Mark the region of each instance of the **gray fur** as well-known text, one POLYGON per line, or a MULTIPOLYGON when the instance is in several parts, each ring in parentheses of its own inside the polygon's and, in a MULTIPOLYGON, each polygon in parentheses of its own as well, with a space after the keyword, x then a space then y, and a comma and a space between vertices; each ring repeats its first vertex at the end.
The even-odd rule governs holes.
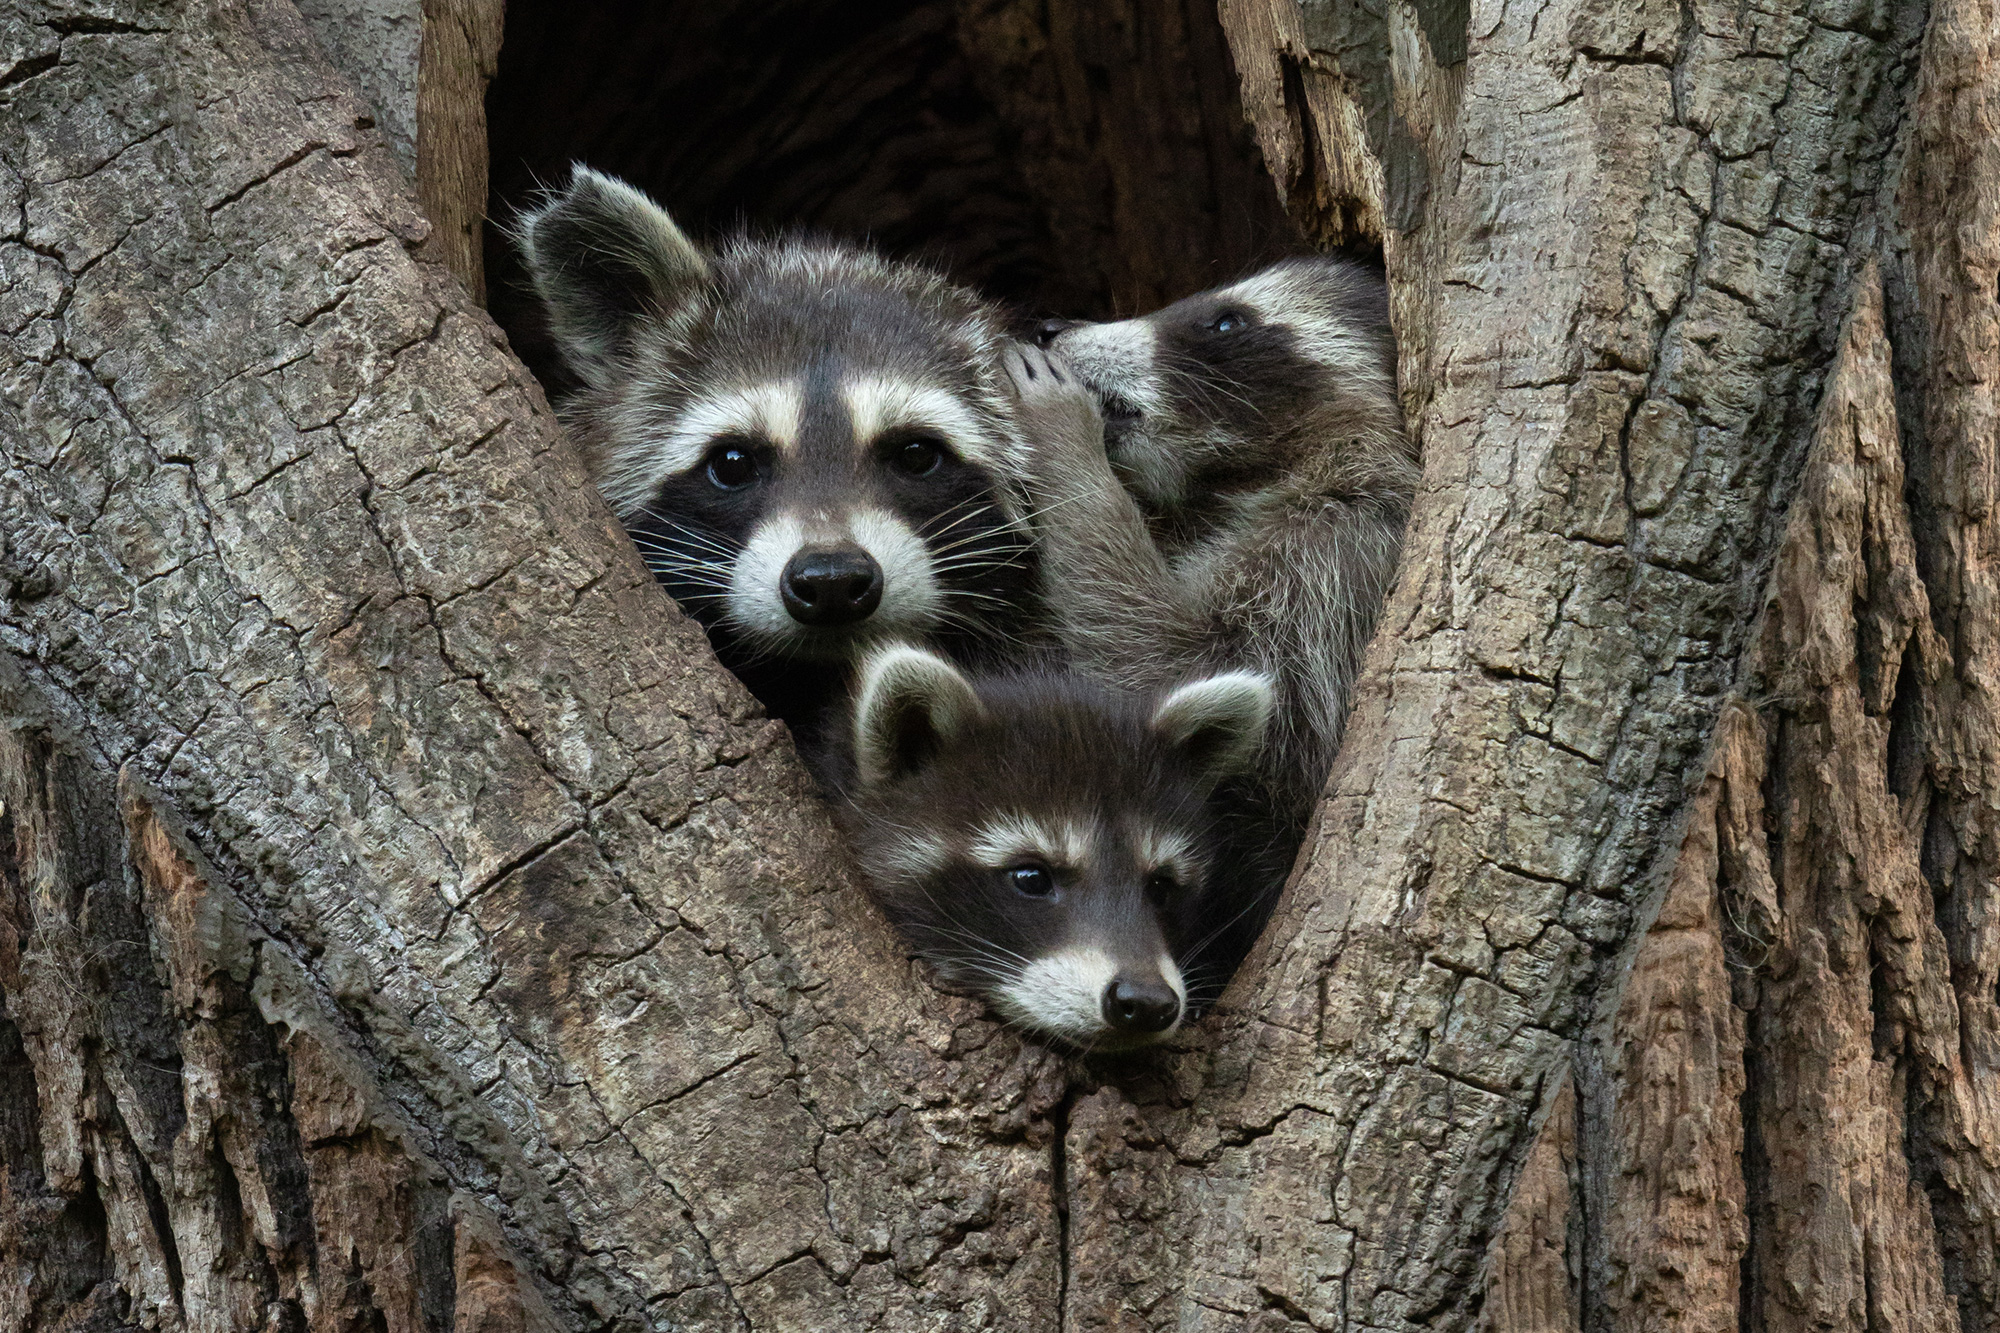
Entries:
POLYGON ((1000 356, 1007 342, 991 305, 928 269, 841 244, 801 237, 731 240, 711 249, 693 244, 662 209, 632 187, 579 166, 569 185, 520 219, 516 233, 561 355, 583 384, 558 407, 598 486, 667 589, 708 628, 722 660, 803 736, 843 687, 845 668, 872 644, 913 637, 979 661, 1017 651, 1036 629, 1035 568, 1022 486, 1027 456, 1000 356))
POLYGON ((1339 744, 1358 664, 1393 576, 1419 469, 1398 408, 1384 288, 1380 277, 1338 259, 1289 262, 1137 320, 1049 329, 1049 353, 1020 347, 1010 361, 1035 455, 1030 467, 1032 497, 1051 517, 1039 537, 1048 597, 1064 643, 1077 667, 1126 687, 1145 689, 1220 670, 1251 669, 1278 682, 1277 725, 1261 769, 1285 819, 1299 828, 1316 800, 1339 744), (1232 313, 1245 321, 1233 336, 1214 328, 1232 313))
POLYGON ((1239 896, 1245 881, 1228 855, 1215 792, 1254 761, 1269 712, 1271 684, 1251 673, 1231 673, 1150 698, 1115 689, 1070 672, 1029 671, 969 678, 932 653, 898 644, 871 653, 861 674, 851 731, 855 760, 843 821, 887 915, 946 979, 975 989, 1019 1025, 1088 1049, 1138 1046, 1157 1040, 1219 989, 1238 957, 1237 926, 1261 920, 1262 899, 1239 896), (1120 1022, 1111 988, 1122 985, 1160 1001, 1155 1024, 1120 1022), (1017 876, 1025 870, 1044 877, 1045 892, 1022 892, 1017 876))

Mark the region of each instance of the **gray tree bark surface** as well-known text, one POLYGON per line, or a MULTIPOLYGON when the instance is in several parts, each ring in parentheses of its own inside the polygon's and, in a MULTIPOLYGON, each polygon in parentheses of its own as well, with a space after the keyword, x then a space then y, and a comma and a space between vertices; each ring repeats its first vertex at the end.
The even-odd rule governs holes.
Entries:
POLYGON ((1427 483, 1327 801, 1273 926, 1216 1014, 1163 1056, 1086 1065, 1037 1048, 924 983, 863 897, 783 733, 712 660, 597 502, 533 383, 452 271, 369 112, 285 0, 17 6, 0 24, 0 1021, 0 1327, 470 1329, 1984 1329, 2000 1321, 1994 800, 1993 382, 1999 377, 1995 14, 1960 3, 1732 8, 1560 0, 1538 7, 1223 3, 1246 106, 1294 218, 1317 240, 1383 244, 1427 483))
MULTIPOLYGON (((2000 1326, 1995 888, 1990 482, 1993 454, 1996 18, 1991 6, 1608 6, 1349 6, 1224 0, 1247 103, 1294 214, 1314 236, 1381 238, 1396 294, 1406 396, 1432 478, 1370 698, 1363 701, 1304 884, 1323 905, 1276 955, 1318 961, 1317 1077, 1280 1076, 1267 1104, 1331 1109, 1339 1163, 1318 1181, 1355 1238, 1333 1266, 1340 1321, 1363 1328, 1478 1320, 1490 1329, 1986 1329, 2000 1326), (1326 1057, 1330 1029, 1365 1059, 1326 1057), (1397 1013, 1426 1013, 1414 1043, 1397 1013)), ((1256 1173, 1256 1197, 1278 1197, 1305 1182, 1256 1173)), ((1259 1058, 1256 1069, 1300 1070, 1305 1059, 1259 1058)))
POLYGON ((55 9, 10 24, 5 412, 9 751, 17 862, 8 868, 22 962, 7 1008, 33 1078, 39 1151, 8 1162, 34 1200, 92 1199, 116 1318, 140 1324, 235 1325, 234 1310, 335 1328, 344 1305, 413 1312, 389 1287, 451 1288, 453 1248, 417 1199, 414 1253, 379 1219, 298 1179, 297 1155, 340 1137, 406 1144, 409 1172, 433 1170, 493 1220, 563 1323, 920 1327, 941 1318, 1036 1328, 1061 1282, 1046 1113, 1061 1091, 1058 1063, 919 985, 860 895, 780 728, 759 718, 652 581, 595 498, 535 388, 456 281, 412 259, 428 229, 350 92, 285 4, 55 9), (148 810, 170 811, 209 907, 146 910, 146 874, 116 854, 120 833, 46 786, 49 748, 63 749, 100 810, 122 779, 148 810), (270 1128, 187 1115, 186 1091, 221 1079, 233 1048, 190 1054, 209 1006, 220 1020, 263 1029, 270 1128), (311 1028, 288 1004, 327 1015, 327 1046, 364 1074, 334 1126, 310 1124, 317 1083, 286 1068, 286 1035, 311 1028), (161 983, 173 958, 209 946, 235 1006, 203 999, 198 961, 179 992, 161 983), (159 1013, 140 1044, 116 1030, 145 1004, 159 1013), (307 1223, 328 1214, 363 1241, 307 1223))

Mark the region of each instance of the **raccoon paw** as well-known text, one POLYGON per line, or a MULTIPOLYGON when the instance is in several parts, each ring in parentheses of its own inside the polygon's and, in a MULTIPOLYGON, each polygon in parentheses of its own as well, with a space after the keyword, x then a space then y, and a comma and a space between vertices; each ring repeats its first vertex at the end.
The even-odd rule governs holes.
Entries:
POLYGON ((1022 432, 1032 449, 1039 473, 1052 464, 1090 462, 1104 467, 1103 426, 1096 398, 1057 355, 1025 344, 1013 344, 1004 355, 1022 432))

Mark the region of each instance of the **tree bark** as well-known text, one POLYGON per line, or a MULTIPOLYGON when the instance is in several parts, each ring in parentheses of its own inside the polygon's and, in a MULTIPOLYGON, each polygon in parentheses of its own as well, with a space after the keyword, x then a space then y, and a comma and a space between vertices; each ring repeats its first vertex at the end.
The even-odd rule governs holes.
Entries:
MULTIPOLYGON (((391 1328, 432 1326, 457 1282, 457 1232, 419 1189, 409 1217, 295 1167, 275 1186, 210 1187, 218 1157, 376 1137, 409 1145, 406 1173, 436 1170, 494 1220, 539 1298, 565 1324, 1040 1326, 1061 1282, 1046 1110, 1060 1094, 1059 1064, 922 986, 859 894, 779 727, 763 720, 653 583, 588 486, 535 389, 456 281, 413 258, 428 230, 364 115, 285 3, 48 12, 13 26, 5 401, 10 758, 22 988, 7 988, 38 1110, 8 1167, 25 1200, 79 1200, 116 1320, 232 1326, 247 1307, 272 1323, 340 1327, 345 1292, 391 1328), (116 832, 37 780, 62 747, 100 810, 119 775, 186 838, 209 909, 146 909, 145 873, 104 850, 116 832), (192 1055, 206 1004, 245 1036, 270 1106, 234 1140, 185 1108, 232 1042, 192 1055), (325 1009, 359 1078, 341 1093, 290 1055, 291 1009, 262 995, 292 985, 325 1009), (200 953, 234 902, 244 920, 214 955, 237 990, 203 1001, 200 953), (149 1008, 164 1013, 139 1044, 112 1021, 149 1008), (234 1268, 253 1295, 225 1301, 207 1276, 234 1268), (286 1275, 286 1245, 303 1252, 320 1294, 286 1275), (364 1109, 386 1100, 409 1131, 376 1128, 364 1109), (145 993, 127 1005, 102 1002, 114 982, 145 993), (313 1105, 346 1098, 329 1125, 313 1105)), ((94 1287, 59 1266, 43 1320, 81 1318, 94 1287)))
POLYGON ((450 275, 379 130, 285 0, 112 3, 12 11, 0 53, 6 227, 0 233, 0 812, 0 1264, 4 1327, 1138 1329, 1994 1328, 2000 1317, 1993 716, 1996 180, 1994 13, 1959 3, 1742 10, 1565 0, 1539 8, 1223 3, 1246 108, 1293 219, 1318 242, 1383 246, 1427 482, 1327 801, 1273 926, 1215 1015, 1164 1056, 1085 1065, 1039 1049, 922 982, 860 892, 788 746, 645 575, 495 327, 450 275))
MULTIPOLYGON (((1404 681, 1376 674, 1389 699, 1362 706, 1376 749, 1444 757, 1393 789, 1356 731, 1319 842, 1339 903, 1365 905, 1326 946, 1330 996, 1356 949, 1401 955, 1389 973, 1418 1006, 1431 968, 1445 968, 1426 1064, 1476 1062, 1488 1084, 1451 1105, 1460 1124, 1502 1086, 1542 1090, 1539 1133, 1524 1152, 1529 1096, 1476 1123, 1426 1178, 1393 1130, 1345 1141, 1331 1190, 1362 1205, 1340 1313, 1366 1328, 1468 1312, 1493 1329, 1985 1329, 2000 1325, 1993 978, 1995 719, 1979 680, 1995 625, 1986 493, 1993 441, 1996 70, 1991 6, 1875 7, 1835 17, 1803 5, 1745 16, 1707 6, 1470 11, 1469 46, 1454 14, 1226 1, 1223 7, 1261 143, 1309 234, 1380 236, 1397 293, 1405 389, 1434 480, 1460 483, 1424 513, 1390 621, 1441 646, 1408 678, 1421 705, 1397 717, 1404 681), (1388 812, 1416 827, 1389 876, 1356 865, 1354 836, 1388 812), (1595 946, 1569 986, 1536 965, 1505 978, 1508 960, 1576 946, 1595 946), (1517 1059, 1553 999, 1574 1048, 1517 1059), (1430 703, 1439 665, 1477 713, 1430 703), (1709 752, 1687 800, 1672 779, 1704 738, 1709 752), (1390 1206, 1354 1181, 1398 1180, 1390 1206), (1481 1255, 1490 1208, 1510 1207, 1481 1255), (1559 909, 1519 920, 1537 894, 1559 909)), ((1371 1108, 1408 1081, 1343 1070, 1371 1108)), ((1270 1105, 1318 1089, 1296 1078, 1270 1105)), ((1297 1189, 1258 1174, 1265 1195, 1297 1189)))

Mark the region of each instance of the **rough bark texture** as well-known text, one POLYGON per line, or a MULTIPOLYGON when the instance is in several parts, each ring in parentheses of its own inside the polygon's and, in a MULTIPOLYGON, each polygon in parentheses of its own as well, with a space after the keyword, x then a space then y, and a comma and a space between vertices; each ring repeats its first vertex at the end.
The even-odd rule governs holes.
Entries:
MULTIPOLYGON (((456 283, 409 256, 426 232, 382 146, 287 4, 58 10, 9 20, 4 390, 7 708, 73 731, 82 786, 125 774, 157 792, 208 867, 199 876, 297 967, 294 976, 258 943, 237 986, 297 985, 353 1033, 357 1060, 402 1112, 450 1187, 405 1219, 357 1186, 293 1184, 282 1235, 265 1228, 253 1188, 175 1213, 219 1175, 212 1133, 179 1130, 201 1086, 173 1073, 212 1067, 167 961, 201 949, 201 914, 154 911, 123 925, 93 914, 93 884, 115 899, 119 866, 55 873, 45 890, 130 986, 176 1017, 139 1036, 69 1034, 62 981, 7 995, 7 1019, 29 1038, 9 1067, 15 1106, 32 1072, 32 1151, 7 1165, 26 1190, 79 1213, 78 1236, 148 1323, 230 1325, 205 1275, 273 1235, 330 1265, 395 1263, 363 1325, 456 1284, 455 1231, 407 1247, 453 1190, 489 1209, 563 1323, 1043 1327, 1061 1281, 1045 1108, 1059 1093, 1052 1060, 911 980, 888 934, 848 883, 841 854, 782 736, 713 665, 594 499, 536 390, 456 283)), ((271 1325, 348 1325, 241 1260, 271 1325)), ((91 987, 59 954, 73 934, 29 915, 21 969, 91 987)), ((260 1135, 341 1136, 286 1100, 275 1061, 260 1135)), ((37 1321, 89 1317, 73 1281, 37 1321)), ((216 1014, 251 1033, 279 1020, 217 1001, 216 1014)), ((33 721, 8 746, 42 745, 33 721)))
POLYGON ((560 1327, 482 1204, 456 1189, 321 1001, 304 968, 268 937, 160 821, 150 799, 57 746, 47 725, 18 715, 0 746, 6 856, 0 858, 0 981, 9 999, 0 1034, 0 1242, 10 1278, 0 1292, 0 1323, 9 1328, 134 1326, 452 1329, 460 1333, 540 1333, 560 1327))
MULTIPOLYGON (((1421 1206, 1423 1128, 1358 1116, 1330 1191, 1357 1203, 1356 1256, 1337 1273, 1350 1322, 1434 1320, 1481 1297, 1416 1285, 1469 1263, 1488 1206, 1509 1203, 1488 1251, 1481 1323, 1492 1329, 1984 1329, 1996 1326, 1996 1205, 1994 844, 1990 494, 1994 447, 1996 15, 1990 6, 1939 4, 1928 16, 1910 9, 1571 7, 1471 10, 1468 43, 1449 8, 1231 3, 1223 6, 1261 142, 1309 234, 1382 236, 1402 318, 1405 386, 1435 480, 1464 480, 1443 508, 1445 549, 1479 554, 1480 564, 1416 570, 1460 616, 1399 619, 1508 696, 1514 727, 1474 726, 1441 695, 1374 735, 1388 753, 1453 759, 1388 790, 1357 729, 1321 833, 1331 903, 1362 902, 1332 949, 1319 1023, 1369 995, 1341 994, 1341 972, 1400 950, 1377 994, 1429 964, 1456 972, 1420 1060, 1500 1086, 1564 1058, 1523 1039, 1551 994, 1572 1004, 1557 1033, 1582 1036, 1510 1195, 1503 1182, 1530 1101, 1473 1122, 1476 1095, 1453 1106, 1469 1152, 1444 1141, 1442 1186, 1421 1206), (1644 777, 1711 734, 1705 774, 1674 823, 1649 823, 1644 777), (1413 823, 1399 903, 1348 844, 1380 811, 1413 823), (1506 980, 1509 943, 1529 955, 1568 931, 1608 960, 1551 989, 1542 970, 1506 980), (1402 1162, 1388 1209, 1357 1167, 1402 1162), (1578 929, 1570 914, 1589 901, 1613 909, 1609 932, 1578 929), (1566 547, 1521 559, 1549 518, 1566 547), (1770 541, 1795 466, 1803 474, 1779 541, 1770 541), (1461 472, 1454 447, 1470 432, 1484 445, 1461 472), (1494 869, 1465 867, 1462 828, 1494 869), (1539 892, 1563 910, 1519 919, 1539 892), (1536 832, 1537 802, 1568 816, 1536 832), (1526 871, 1495 897, 1480 881, 1526 871), (1427 828, 1421 797, 1446 807, 1427 828)), ((1348 1069, 1349 1102, 1379 1105, 1398 1085, 1348 1069)))
POLYGON ((416 171, 420 130, 419 87, 422 80, 425 13, 421 0, 306 0, 297 7, 332 62, 350 79, 407 173, 416 171))
MULTIPOLYGON (((2000 83, 1990 5, 1553 1, 1538 8, 1230 0, 1221 7, 1256 133, 1294 219, 1320 242, 1380 241, 1428 480, 1327 803, 1277 920, 1217 1014, 1164 1057, 1066 1065, 921 984, 858 893, 789 749, 666 602, 586 487, 535 386, 453 280, 370 120, 282 0, 9 10, 0 49, 0 645, 0 1255, 4 1327, 1007 1329, 1988 1329, 2000 1324, 2000 960, 1994 379, 2000 378, 2000 83)), ((1050 118, 1041 187, 1060 195, 1093 179, 1071 146, 1106 90, 1057 73, 992 99, 1050 118)), ((1032 32, 1000 5, 964 12, 997 69, 1086 22, 1058 7, 1032 32)), ((1143 224, 1114 191, 1092 246, 1143 224)), ((1218 144, 1206 93, 1177 151, 1218 144)), ((1113 91, 1150 97, 1168 60, 1113 91)))

